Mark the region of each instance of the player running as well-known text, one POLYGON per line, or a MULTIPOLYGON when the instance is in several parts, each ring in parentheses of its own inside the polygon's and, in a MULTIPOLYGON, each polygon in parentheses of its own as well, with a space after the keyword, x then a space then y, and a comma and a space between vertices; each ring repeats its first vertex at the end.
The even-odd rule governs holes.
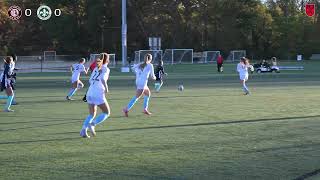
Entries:
POLYGON ((243 95, 247 95, 251 93, 250 92, 247 86, 246 85, 246 80, 247 82, 249 75, 248 70, 249 68, 252 72, 253 70, 253 66, 249 64, 249 59, 248 59, 244 57, 243 56, 240 60, 240 61, 237 66, 237 70, 239 74, 241 85, 242 83, 244 93, 246 93, 243 95))
POLYGON ((90 113, 83 123, 83 124, 82 128, 80 132, 80 136, 86 138, 90 138, 90 137, 87 132, 89 128, 90 130, 92 135, 95 136, 96 134, 95 130, 95 126, 101 123, 107 119, 110 115, 110 108, 105 96, 105 93, 108 93, 108 88, 107 81, 109 77, 110 70, 107 66, 109 62, 109 55, 106 53, 101 53, 99 59, 97 59, 97 66, 92 73, 89 82, 90 82, 90 86, 87 93, 87 101, 89 109, 89 113, 90 113), (102 113, 98 116, 95 118, 97 111, 97 106, 101 109, 102 113))
POLYGON ((159 92, 163 84, 163 75, 167 75, 167 73, 165 73, 163 65, 163 61, 161 60, 160 60, 158 65, 155 70, 155 74, 156 78, 155 87, 156 92, 159 92))
POLYGON ((152 59, 152 55, 150 54, 146 54, 144 58, 144 63, 139 64, 134 66, 134 68, 136 75, 136 88, 137 86, 136 95, 130 101, 128 105, 123 110, 124 113, 126 117, 128 117, 128 113, 141 96, 143 94, 144 94, 144 98, 143 109, 144 107, 143 113, 148 115, 152 115, 151 114, 148 110, 148 106, 151 94, 151 93, 147 85, 148 81, 149 76, 150 77, 154 80, 156 80, 156 78, 154 74, 154 68, 152 64, 151 63, 152 59))
POLYGON ((80 89, 84 87, 84 85, 80 80, 80 74, 83 72, 85 72, 86 75, 88 72, 84 65, 86 61, 85 58, 81 58, 78 64, 73 64, 70 69, 72 73, 72 77, 71 80, 72 84, 72 88, 71 88, 69 93, 66 98, 68 100, 73 100, 72 97, 76 92, 79 88, 80 89))
POLYGON ((14 88, 13 86, 14 82, 13 77, 13 73, 15 66, 13 59, 11 56, 9 56, 4 59, 5 64, 4 65, 4 72, 0 74, 1 86, 1 91, 5 90, 7 95, 7 102, 4 109, 4 112, 14 112, 14 111, 10 109, 12 102, 14 98, 14 88))

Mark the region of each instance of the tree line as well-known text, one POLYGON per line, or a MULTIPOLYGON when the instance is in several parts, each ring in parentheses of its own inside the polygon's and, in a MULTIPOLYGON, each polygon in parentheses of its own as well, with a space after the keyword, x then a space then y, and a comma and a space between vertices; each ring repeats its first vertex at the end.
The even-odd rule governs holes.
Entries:
MULTIPOLYGON (((132 55, 135 50, 148 49, 148 37, 162 37, 162 49, 179 48, 192 48, 196 51, 220 50, 225 57, 230 50, 245 49, 249 57, 264 58, 275 56, 285 59, 293 58, 298 54, 302 54, 307 58, 314 53, 320 53, 320 3, 316 1, 298 0, 269 0, 262 2, 257 0, 127 0, 128 36, 128 56, 132 55), (305 16, 304 5, 308 2, 316 3, 316 15, 312 17, 305 16)), ((46 50, 55 50, 59 54, 82 54, 87 55, 91 53, 105 51, 115 53, 119 56, 121 55, 121 0, 116 0, 6 0, 0 2, 0 54, 3 55, 12 53, 26 55, 39 54, 46 50), (42 21, 36 17, 36 11, 40 4, 45 4, 54 9, 59 9, 63 12, 60 17, 52 16, 48 21, 42 21), (23 15, 17 22, 8 18, 7 9, 13 5, 17 5, 24 9, 28 8, 32 10, 32 16, 28 17, 23 15)))

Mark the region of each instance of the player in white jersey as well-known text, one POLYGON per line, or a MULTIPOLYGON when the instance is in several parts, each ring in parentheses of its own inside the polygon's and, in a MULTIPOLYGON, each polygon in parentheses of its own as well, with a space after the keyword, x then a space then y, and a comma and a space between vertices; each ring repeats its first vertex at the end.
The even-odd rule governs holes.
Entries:
POLYGON ((156 79, 154 72, 154 68, 152 64, 151 63, 152 59, 152 55, 150 54, 146 54, 144 58, 144 63, 139 64, 135 66, 134 65, 134 69, 136 74, 136 88, 137 86, 136 95, 130 101, 128 105, 123 109, 123 113, 124 113, 126 117, 128 117, 128 113, 141 96, 142 94, 144 95, 143 112, 148 115, 152 115, 151 114, 148 109, 149 100, 151 95, 151 93, 147 85, 150 76, 153 80, 157 80, 156 79))
POLYGON ((4 59, 5 64, 3 73, 1 73, 0 77, 1 87, 1 91, 5 90, 7 95, 7 102, 5 106, 4 112, 14 112, 10 108, 12 104, 12 102, 14 98, 14 91, 13 84, 14 82, 13 77, 13 73, 15 66, 13 59, 11 56, 9 56, 4 59))
POLYGON ((240 60, 240 61, 237 66, 237 70, 239 74, 241 85, 242 83, 244 93, 246 94, 244 95, 248 95, 250 92, 246 85, 246 81, 248 80, 249 75, 248 70, 251 69, 249 70, 253 71, 253 66, 251 65, 250 64, 248 59, 244 57, 243 56, 240 60))
POLYGON ((83 72, 85 72, 86 75, 88 73, 88 69, 86 69, 84 65, 86 61, 83 57, 77 64, 73 64, 71 67, 72 77, 71 79, 72 87, 69 92, 69 93, 66 98, 67 100, 71 100, 72 96, 76 93, 77 90, 83 88, 84 86, 80 79, 80 74, 83 72))
POLYGON ((86 138, 90 138, 90 137, 87 132, 89 128, 90 130, 92 135, 95 136, 96 134, 95 130, 95 126, 101 123, 107 119, 110 115, 110 108, 105 96, 105 93, 108 93, 108 88, 107 81, 109 77, 110 70, 107 66, 109 62, 109 55, 106 53, 101 53, 99 59, 97 59, 97 66, 93 71, 90 78, 90 86, 88 90, 86 95, 87 97, 87 101, 89 109, 89 114, 83 123, 83 124, 82 128, 80 132, 80 136, 86 138), (97 111, 97 107, 101 108, 102 113, 95 118, 97 111))

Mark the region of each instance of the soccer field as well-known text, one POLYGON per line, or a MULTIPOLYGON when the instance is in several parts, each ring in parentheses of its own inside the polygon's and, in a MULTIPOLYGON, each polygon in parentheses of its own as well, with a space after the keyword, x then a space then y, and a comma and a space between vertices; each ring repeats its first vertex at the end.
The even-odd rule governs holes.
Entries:
MULTIPOLYGON (((283 71, 278 74, 253 74, 247 84, 253 94, 249 96, 243 96, 234 64, 226 64, 224 74, 216 74, 216 65, 175 65, 166 67, 168 74, 160 94, 153 93, 150 103, 151 116, 142 115, 142 101, 136 104, 127 118, 123 117, 122 109, 135 93, 133 74, 123 74, 112 68, 109 83, 110 92, 107 96, 111 109, 111 117, 97 128, 97 136, 89 139, 80 138, 79 133, 82 123, 88 112, 86 103, 81 101, 86 89, 78 91, 74 101, 66 101, 65 97, 69 89, 69 73, 40 73, 18 74, 16 95, 19 105, 13 107, 14 113, 0 113, 0 179, 148 179, 296 179, 320 179, 320 88, 319 72, 320 62, 304 62, 305 71, 283 71), (185 89, 182 93, 176 89, 181 82, 185 89)), ((1 99, 0 105, 6 103, 1 99)), ((149 87, 153 87, 153 83, 149 83, 149 87)), ((86 83, 89 78, 84 77, 86 83)))

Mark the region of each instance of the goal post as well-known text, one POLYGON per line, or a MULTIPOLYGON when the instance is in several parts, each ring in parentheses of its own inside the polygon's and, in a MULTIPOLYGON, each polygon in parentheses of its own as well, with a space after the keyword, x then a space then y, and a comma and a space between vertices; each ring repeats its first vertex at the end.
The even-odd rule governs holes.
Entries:
POLYGON ((204 51, 203 54, 205 63, 207 63, 216 62, 218 58, 221 53, 220 51, 204 51))
POLYGON ((231 51, 230 52, 230 53, 227 59, 227 61, 235 62, 236 61, 240 60, 241 57, 246 57, 246 50, 233 50, 231 51))
POLYGON ((56 51, 44 51, 43 56, 43 61, 55 61, 56 59, 56 51))
POLYGON ((163 61, 167 64, 193 64, 193 49, 166 49, 163 56, 163 61))

